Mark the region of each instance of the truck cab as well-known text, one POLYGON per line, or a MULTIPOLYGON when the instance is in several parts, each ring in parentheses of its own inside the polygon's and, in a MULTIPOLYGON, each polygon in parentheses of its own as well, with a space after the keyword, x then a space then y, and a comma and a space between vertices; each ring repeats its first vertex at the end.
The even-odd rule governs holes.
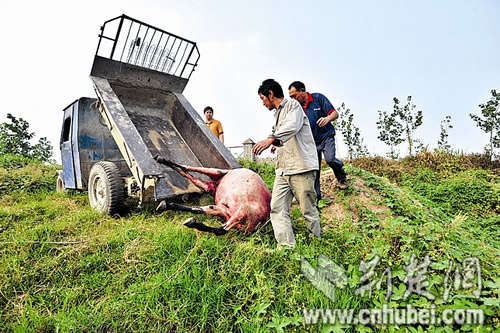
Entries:
POLYGON ((67 190, 88 190, 88 184, 90 172, 95 163, 102 161, 109 161, 117 165, 121 175, 126 176, 131 176, 128 168, 118 148, 97 107, 97 98, 81 97, 73 102, 63 110, 63 122, 61 127, 60 146, 61 156, 63 169, 59 171, 59 175, 56 188, 60 191, 67 190))

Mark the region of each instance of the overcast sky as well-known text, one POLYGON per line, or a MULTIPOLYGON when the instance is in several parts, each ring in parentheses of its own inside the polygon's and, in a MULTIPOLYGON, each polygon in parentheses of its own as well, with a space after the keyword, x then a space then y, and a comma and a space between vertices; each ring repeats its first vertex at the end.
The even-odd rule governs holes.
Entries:
MULTIPOLYGON (((197 42, 201 55, 198 68, 193 74, 184 94, 200 115, 205 105, 212 105, 215 111, 214 117, 222 122, 227 145, 237 145, 249 137, 256 141, 266 137, 272 125, 272 114, 263 107, 256 92, 263 79, 274 78, 286 89, 293 80, 302 80, 310 92, 322 92, 338 107, 343 101, 351 110, 371 153, 384 154, 388 148, 377 139, 377 110, 391 110, 393 96, 404 100, 409 94, 424 113, 424 122, 416 135, 432 148, 436 146, 440 130, 439 124, 444 115, 452 115, 454 125, 449 138, 453 147, 469 152, 482 151, 487 142, 487 136, 475 127, 467 114, 478 111, 477 104, 487 101, 491 89, 500 87, 500 1, 303 1, 59 1, 19 1, 4 1, 0 4, 2 37, 1 57, 2 75, 0 121, 5 121, 8 112, 28 120, 38 136, 47 136, 54 146, 57 159, 59 159, 59 140, 63 108, 78 97, 95 95, 89 77, 100 25, 106 20, 123 13, 197 42)), ((340 157, 346 155, 346 148, 342 144, 338 149, 340 157)))

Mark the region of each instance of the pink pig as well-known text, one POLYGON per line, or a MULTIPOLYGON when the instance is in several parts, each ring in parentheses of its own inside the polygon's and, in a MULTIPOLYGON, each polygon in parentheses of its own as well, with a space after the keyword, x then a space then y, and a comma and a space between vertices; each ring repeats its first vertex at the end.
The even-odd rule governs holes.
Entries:
POLYGON ((269 216, 271 195, 267 187, 261 177, 254 172, 246 168, 230 169, 231 170, 213 168, 193 167, 179 165, 160 157, 156 157, 157 162, 168 165, 203 190, 215 196, 215 205, 211 205, 198 207, 190 207, 173 203, 161 202, 157 209, 160 210, 170 209, 187 211, 195 213, 203 213, 222 217, 227 222, 220 228, 214 228, 207 226, 195 221, 189 221, 184 225, 203 231, 208 231, 219 235, 224 234, 230 229, 234 227, 239 230, 247 232, 251 232, 255 231, 257 226, 269 216), (188 173, 189 171, 201 173, 210 177, 212 181, 205 182, 195 177, 188 173))

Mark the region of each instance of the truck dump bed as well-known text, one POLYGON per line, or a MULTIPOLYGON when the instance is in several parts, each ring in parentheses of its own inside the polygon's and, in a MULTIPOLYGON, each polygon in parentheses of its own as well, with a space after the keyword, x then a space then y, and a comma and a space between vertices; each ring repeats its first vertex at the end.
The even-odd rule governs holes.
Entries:
MULTIPOLYGON (((118 26, 113 43, 110 57, 101 56, 98 49, 91 72, 91 79, 101 104, 100 110, 112 134, 138 185, 157 200, 191 192, 200 192, 197 187, 173 170, 156 162, 154 157, 159 155, 176 163, 194 166, 211 167, 228 169, 240 167, 228 149, 214 136, 198 113, 193 108, 182 94, 196 63, 190 60, 196 49, 196 44, 123 15, 113 20, 118 20, 118 26), (122 32, 127 30, 135 33, 135 37, 130 44, 125 39, 122 32), (172 49, 177 49, 191 55, 187 57, 173 56, 172 49), (159 38, 155 40, 155 34, 168 36, 164 45, 159 38), (121 61, 114 59, 120 54, 129 54, 121 61), (193 67, 187 75, 185 69, 189 65, 193 67), (163 60, 160 54, 172 54, 163 60), (180 44, 175 41, 181 39, 180 44)), ((106 22, 102 29, 101 39, 104 37, 106 22)))

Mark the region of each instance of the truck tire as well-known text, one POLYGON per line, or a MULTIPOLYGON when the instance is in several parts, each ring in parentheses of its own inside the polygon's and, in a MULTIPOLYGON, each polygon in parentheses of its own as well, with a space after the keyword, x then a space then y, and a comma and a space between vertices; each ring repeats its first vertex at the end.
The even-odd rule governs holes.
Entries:
POLYGON ((64 186, 64 182, 61 176, 59 174, 56 181, 56 192, 59 193, 66 193, 67 191, 64 186))
POLYGON ((95 164, 92 168, 89 175, 88 190, 89 201, 92 208, 100 212, 111 215, 119 212, 122 207, 124 199, 124 182, 121 176, 118 168, 114 163, 106 161, 102 161, 95 164))

